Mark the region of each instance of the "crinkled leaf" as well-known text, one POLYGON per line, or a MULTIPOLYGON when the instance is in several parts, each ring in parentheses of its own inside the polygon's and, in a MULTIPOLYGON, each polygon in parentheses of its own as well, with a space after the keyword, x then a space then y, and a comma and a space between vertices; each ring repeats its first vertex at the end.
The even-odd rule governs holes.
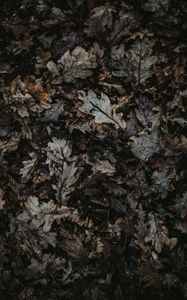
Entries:
POLYGON ((80 259, 81 255, 84 254, 85 250, 84 249, 83 244, 80 238, 75 234, 69 234, 69 232, 65 230, 62 230, 61 233, 62 237, 63 235, 63 240, 61 246, 62 248, 69 256, 74 258, 75 259, 80 259))
POLYGON ((114 69, 113 74, 117 77, 122 77, 133 86, 139 85, 140 84, 144 84, 147 79, 152 76, 151 67, 156 63, 157 57, 152 55, 153 47, 155 43, 154 41, 147 37, 142 38, 144 39, 137 39, 133 44, 129 50, 125 53, 124 45, 123 44, 118 47, 116 46, 112 47, 111 53, 112 61, 112 65, 114 69))
POLYGON ((110 162, 105 160, 106 161, 99 161, 94 163, 92 167, 92 170, 94 173, 98 172, 100 173, 110 175, 108 176, 114 175, 115 171, 116 172, 115 168, 110 162))
POLYGON ((64 161, 62 173, 60 175, 57 186, 57 199, 63 203, 63 204, 66 203, 69 198, 70 193, 71 193, 75 190, 75 186, 74 185, 79 178, 80 174, 81 171, 75 166, 75 162, 70 162, 72 163, 68 164, 65 162, 64 161))
POLYGON ((55 167, 58 167, 58 165, 61 170, 63 168, 63 164, 65 160, 69 160, 72 153, 72 148, 70 142, 64 139, 58 139, 54 137, 53 137, 51 142, 48 143, 47 160, 47 162, 49 165, 50 174, 51 176, 55 174, 56 172, 56 175, 59 175, 59 169, 55 167))
POLYGON ((68 218, 73 221, 75 218, 73 211, 77 216, 78 212, 75 210, 65 207, 66 206, 57 207, 53 200, 48 201, 50 202, 40 204, 37 197, 34 196, 30 196, 26 202, 25 204, 25 208, 22 214, 18 215, 17 219, 24 222, 28 223, 32 230, 33 229, 38 229, 41 225, 42 227, 44 232, 46 232, 50 231, 52 225, 55 220, 58 220, 68 218))
POLYGON ((63 77, 65 82, 73 82, 77 79, 84 79, 91 75, 93 72, 93 68, 94 70, 97 66, 96 62, 97 56, 91 52, 87 52, 84 48, 77 46, 72 52, 71 54, 69 50, 58 60, 58 64, 59 63, 63 73, 63 77))
POLYGON ((31 153, 30 155, 32 158, 32 159, 25 161, 23 161, 23 164, 25 166, 21 168, 19 173, 22 177, 22 182, 24 183, 28 182, 34 170, 35 164, 36 166, 37 158, 35 154, 36 153, 31 153))
POLYGON ((54 189, 56 189, 57 193, 57 199, 62 203, 66 203, 69 198, 70 194, 74 191, 75 187, 76 186, 74 186, 80 175, 81 171, 77 166, 76 168, 76 163, 77 157, 71 157, 72 152, 72 148, 70 142, 64 139, 60 140, 56 138, 53 138, 53 142, 48 143, 47 161, 48 165, 49 163, 50 175, 55 175, 57 180, 57 186, 54 185, 54 189))
POLYGON ((147 134, 142 136, 136 137, 135 136, 131 137, 131 139, 133 142, 132 148, 131 150, 134 155, 138 158, 143 161, 148 161, 151 156, 159 150, 159 142, 158 135, 154 133, 150 134, 147 134))

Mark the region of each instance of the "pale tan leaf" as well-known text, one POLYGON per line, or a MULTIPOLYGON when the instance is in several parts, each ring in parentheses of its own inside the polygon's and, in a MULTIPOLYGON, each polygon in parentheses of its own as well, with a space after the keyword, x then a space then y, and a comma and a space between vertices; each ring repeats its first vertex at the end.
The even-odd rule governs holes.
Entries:
POLYGON ((63 203, 64 205, 69 198, 70 193, 71 193, 74 191, 75 187, 74 185, 79 178, 80 174, 80 170, 75 166, 75 162, 72 162, 68 165, 65 161, 63 165, 63 170, 60 176, 57 187, 57 199, 63 203))
POLYGON ((97 56, 93 53, 85 50, 84 48, 77 46, 72 52, 71 54, 69 50, 58 60, 58 63, 62 69, 63 71, 63 77, 65 82, 73 82, 77 79, 84 79, 91 75, 93 72, 93 68, 94 70, 97 66, 96 62, 97 56))
POLYGON ((106 161, 99 161, 95 163, 92 165, 92 169, 94 173, 98 172, 109 175, 109 176, 113 175, 116 171, 115 167, 112 164, 105 160, 106 161))
POLYGON ((79 222, 80 218, 79 214, 77 210, 73 208, 69 208, 65 206, 60 206, 60 207, 55 204, 53 200, 51 200, 48 202, 44 202, 40 204, 38 198, 34 196, 30 196, 25 203, 23 213, 17 216, 17 220, 20 221, 27 223, 31 229, 37 229, 41 227, 42 225, 42 229, 45 233, 50 231, 53 224, 55 220, 60 221, 61 219, 65 219, 67 218, 73 222, 79 222))
POLYGON ((22 182, 24 183, 28 182, 31 177, 32 174, 37 161, 37 158, 35 153, 32 153, 30 154, 31 158, 30 160, 24 161, 23 162, 24 167, 21 168, 19 173, 22 177, 22 182))
POLYGON ((78 90, 78 98, 84 103, 79 108, 80 111, 87 114, 93 115, 95 119, 95 122, 99 124, 106 123, 113 124, 117 129, 119 128, 126 129, 126 124, 123 118, 123 114, 121 113, 116 113, 116 107, 111 105, 110 99, 109 98, 106 94, 102 93, 101 94, 101 98, 98 98, 96 94, 91 90, 88 91, 87 96, 85 92, 80 90, 79 92, 78 90))

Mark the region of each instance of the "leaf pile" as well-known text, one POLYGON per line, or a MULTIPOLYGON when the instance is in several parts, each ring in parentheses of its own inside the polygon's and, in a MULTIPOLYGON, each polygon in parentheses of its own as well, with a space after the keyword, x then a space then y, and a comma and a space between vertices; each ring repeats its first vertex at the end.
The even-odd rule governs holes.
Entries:
POLYGON ((16 1, 2 1, 0 16, 1 37, 0 42, 0 231, 0 299, 34 300, 79 299, 83 300, 160 299, 187 299, 187 181, 187 118, 186 58, 187 42, 186 1, 154 0, 116 0, 112 1, 98 0, 54 0, 42 1, 36 0, 16 1))

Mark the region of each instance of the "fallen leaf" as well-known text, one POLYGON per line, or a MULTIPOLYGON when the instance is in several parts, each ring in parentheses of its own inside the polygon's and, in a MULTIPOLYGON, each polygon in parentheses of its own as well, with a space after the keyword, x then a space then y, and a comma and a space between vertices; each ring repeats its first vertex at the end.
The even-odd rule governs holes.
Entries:
POLYGON ((58 102, 53 105, 52 105, 50 109, 45 110, 44 117, 40 120, 43 122, 49 122, 49 121, 53 122, 57 122, 61 114, 62 115, 64 112, 64 107, 63 103, 61 103, 60 101, 58 102))
POLYGON ((70 142, 64 139, 61 139, 61 140, 54 137, 53 137, 51 142, 48 143, 47 158, 47 163, 49 166, 50 174, 51 176, 55 174, 58 176, 61 171, 63 168, 64 160, 70 160, 70 157, 72 153, 72 148, 70 142))
POLYGON ((172 210, 176 211, 180 216, 180 217, 184 219, 187 215, 187 192, 185 192, 179 199, 179 197, 175 200, 175 204, 169 207, 172 210))
POLYGON ((39 260, 35 258, 31 258, 31 262, 29 266, 27 268, 31 273, 32 271, 32 276, 38 273, 43 274, 46 272, 46 268, 51 271, 56 270, 56 271, 61 270, 63 270, 65 267, 65 261, 64 259, 59 257, 55 257, 55 254, 47 254, 45 253, 39 260))
POLYGON ((111 29, 113 22, 112 10, 110 7, 104 6, 100 6, 95 8, 94 8, 90 17, 85 23, 85 27, 84 32, 90 37, 96 37, 99 35, 107 33, 107 29, 111 29))
POLYGON ((134 14, 129 11, 129 12, 120 11, 119 13, 119 17, 115 19, 113 26, 113 29, 111 33, 110 38, 109 40, 116 43, 125 37, 126 38, 132 34, 131 32, 138 26, 138 20, 136 19, 134 14))
POLYGON ((133 86, 136 86, 140 84, 144 84, 147 79, 152 76, 151 67, 157 62, 157 57, 152 55, 153 47, 156 42, 147 37, 143 37, 145 38, 135 40, 135 41, 129 50, 126 53, 123 43, 119 47, 113 46, 111 51, 112 65, 115 70, 113 71, 113 75, 117 77, 122 77, 133 86))
POLYGON ((83 91, 78 91, 78 98, 83 102, 82 106, 79 107, 79 110, 84 113, 93 115, 95 118, 95 122, 99 124, 106 123, 113 124, 117 129, 122 128, 122 129, 126 129, 126 124, 123 118, 123 114, 121 113, 116 113, 116 111, 117 107, 111 105, 110 99, 109 98, 106 94, 102 93, 101 94, 101 98, 99 99, 95 93, 93 91, 89 90, 87 94, 83 91))
POLYGON ((3 189, 3 188, 0 187, 0 210, 2 210, 5 204, 5 201, 3 200, 4 194, 5 193, 3 189))
POLYGON ((34 172, 34 168, 36 164, 37 160, 36 154, 34 153, 30 153, 30 155, 31 159, 26 161, 23 161, 23 163, 24 167, 21 168, 19 174, 20 174, 22 178, 22 182, 24 183, 28 182, 31 177, 32 173, 34 172))
POLYGON ((18 147, 19 143, 21 139, 21 135, 18 133, 14 133, 14 134, 8 141, 3 139, 4 140, 0 140, 0 161, 2 160, 3 156, 7 153, 9 153, 15 151, 18 147))
POLYGON ((146 11, 150 12, 155 13, 158 15, 163 15, 167 10, 168 12, 169 6, 169 1, 171 0, 165 0, 161 2, 159 1, 161 0, 147 0, 147 1, 142 3, 142 8, 146 11))
POLYGON ((160 194, 162 198, 166 198, 168 193, 168 192, 173 190, 172 181, 176 177, 176 173, 175 170, 168 172, 168 170, 164 170, 162 171, 157 171, 153 172, 152 177, 151 177, 156 187, 156 191, 160 194))
POLYGON ((116 171, 115 167, 108 161, 104 160, 106 161, 98 161, 92 164, 92 170, 94 173, 98 172, 103 174, 107 174, 109 176, 113 176, 116 171))
POLYGON ((74 185, 79 178, 81 171, 78 167, 75 166, 75 162, 72 162, 68 164, 65 162, 64 161, 63 168, 63 169, 58 180, 57 187, 57 198, 60 202, 61 204, 65 204, 69 198, 69 195, 75 190, 75 186, 74 185))
POLYGON ((176 239, 178 238, 171 238, 171 240, 168 236, 168 230, 166 226, 161 225, 154 214, 150 213, 149 212, 148 219, 148 226, 149 226, 147 235, 145 239, 146 244, 147 243, 151 242, 155 249, 155 250, 157 253, 161 253, 163 248, 165 245, 169 247, 171 249, 176 246, 178 240, 176 239))
POLYGON ((50 200, 50 201, 46 203, 44 202, 40 204, 37 197, 33 196, 30 196, 27 200, 25 204, 25 208, 22 214, 21 214, 17 216, 17 220, 28 223, 30 228, 33 229, 38 229, 41 225, 45 233, 50 231, 53 223, 55 220, 59 221, 59 220, 68 218, 73 221, 76 217, 73 215, 73 211, 76 215, 77 213, 76 209, 71 209, 64 206, 59 207, 55 204, 53 200, 50 200))
POLYGON ((50 72, 54 75, 59 76, 60 75, 58 66, 54 63, 56 62, 50 61, 48 61, 47 66, 46 64, 48 71, 49 69, 49 73, 50 72))
POLYGON ((63 240, 61 244, 60 245, 64 251, 68 254, 68 256, 72 257, 77 260, 78 259, 79 259, 86 254, 84 249, 83 244, 80 238, 75 234, 71 234, 68 232, 64 230, 60 232, 63 237, 63 240))
POLYGON ((97 66, 96 59, 97 59, 96 55, 91 52, 87 52, 84 48, 77 46, 72 52, 71 54, 69 50, 58 60, 58 64, 59 64, 61 69, 62 69, 64 81, 67 82, 73 82, 77 79, 85 79, 91 75, 92 75, 93 71, 97 66))
POLYGON ((158 135, 154 133, 150 134, 148 134, 137 137, 134 136, 130 138, 133 142, 132 148, 131 150, 134 155, 138 158, 143 161, 148 161, 151 156, 159 150, 159 142, 158 135))

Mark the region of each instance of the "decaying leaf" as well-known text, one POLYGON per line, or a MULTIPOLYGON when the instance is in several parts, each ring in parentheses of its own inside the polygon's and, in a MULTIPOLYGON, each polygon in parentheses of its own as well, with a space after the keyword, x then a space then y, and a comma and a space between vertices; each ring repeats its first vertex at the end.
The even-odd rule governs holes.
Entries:
POLYGON ((84 48, 77 46, 72 52, 71 54, 69 50, 58 60, 58 64, 59 64, 61 69, 62 69, 64 81, 67 82, 73 82, 77 79, 85 79, 91 75, 93 71, 97 66, 96 59, 97 61, 97 56, 91 52, 87 52, 84 48))
POLYGON ((54 63, 56 62, 50 61, 49 61, 46 66, 47 66, 47 69, 54 75, 59 76, 60 75, 59 72, 58 66, 54 63))
POLYGON ((104 249, 103 245, 104 246, 100 238, 97 237, 95 240, 96 247, 95 250, 96 253, 102 253, 103 251, 103 247, 104 249))
POLYGON ((95 300, 154 299, 182 299, 187 297, 186 270, 187 199, 186 178, 187 137, 186 133, 187 83, 186 62, 187 0, 115 0, 35 0, 3 0, 1 5, 0 20, 0 212, 0 299, 39 300, 76 299, 95 300))
POLYGON ((176 174, 175 170, 168 172, 168 170, 165 170, 161 171, 155 171, 152 175, 152 179, 154 183, 156 186, 156 191, 160 194, 162 198, 166 198, 169 191, 173 190, 173 187, 171 183, 174 178, 175 178, 176 174))
POLYGON ((115 168, 109 161, 105 160, 106 161, 99 161, 94 163, 92 167, 93 172, 95 173, 100 172, 98 173, 106 174, 110 176, 114 174, 116 172, 115 168))
POLYGON ((65 162, 64 161, 62 173, 60 175, 57 186, 57 199, 63 203, 63 204, 66 203, 69 198, 69 195, 74 191, 75 187, 74 185, 79 178, 81 170, 77 167, 75 166, 75 162, 71 162, 68 164, 65 162))
POLYGON ((161 224, 159 224, 159 221, 154 214, 150 213, 149 212, 148 221, 148 227, 149 225, 148 233, 145 239, 146 244, 147 243, 151 242, 154 247, 156 252, 160 253, 162 252, 162 248, 166 245, 167 246, 171 249, 176 246, 177 242, 177 238, 171 238, 171 240, 168 236, 168 231, 167 227, 161 224))
POLYGON ((4 195, 4 191, 2 187, 0 187, 0 210, 2 210, 4 205, 5 205, 5 201, 3 199, 4 195))
POLYGON ((126 124, 123 118, 123 114, 121 113, 117 113, 116 111, 117 107, 111 105, 110 99, 109 98, 106 94, 102 93, 101 94, 101 98, 99 99, 95 93, 93 91, 89 90, 87 94, 83 91, 78 91, 78 98, 83 102, 82 106, 79 107, 79 110, 84 113, 93 115, 95 118, 95 122, 99 124, 106 123, 113 124, 117 129, 119 128, 126 129, 126 124))
POLYGON ((58 271, 59 270, 63 270, 65 267, 65 261, 64 259, 59 257, 55 257, 55 254, 44 254, 40 260, 33 258, 31 259, 31 263, 28 267, 28 270, 32 273, 32 277, 33 275, 38 273, 43 274, 46 272, 46 268, 51 271, 54 270, 58 271))
POLYGON ((10 98, 11 103, 15 105, 19 110, 22 106, 26 105, 29 110, 30 110, 37 113, 42 111, 45 109, 49 109, 51 106, 51 94, 50 96, 51 91, 49 91, 39 82, 37 80, 34 76, 30 76, 26 77, 23 81, 21 80, 20 76, 18 76, 12 81, 11 86, 11 100, 10 98))
POLYGON ((139 85, 140 84, 144 84, 147 79, 152 75, 151 67, 156 63, 157 57, 152 55, 153 47, 156 42, 147 37, 143 37, 145 38, 135 40, 135 41, 129 50, 126 53, 123 43, 118 47, 116 46, 112 47, 111 53, 112 61, 112 65, 114 69, 113 74, 117 77, 122 77, 133 86, 139 85))
POLYGON ((64 161, 66 161, 70 160, 70 157, 72 152, 72 148, 70 142, 64 139, 61 139, 61 140, 54 137, 53 137, 51 142, 48 143, 47 160, 47 164, 49 164, 50 176, 55 175, 53 174, 59 175, 63 167, 64 161))
POLYGON ((79 120, 78 122, 70 124, 69 129, 72 134, 72 132, 75 128, 76 129, 84 133, 89 132, 89 134, 92 130, 90 124, 90 122, 89 121, 79 120))
POLYGON ((187 192, 185 192, 181 197, 176 199, 175 201, 176 203, 174 205, 170 206, 170 209, 175 211, 182 217, 180 218, 185 218, 187 215, 187 192))
POLYGON ((77 216, 77 218, 79 218, 79 214, 78 214, 77 210, 68 208, 64 206, 59 207, 55 204, 53 200, 50 200, 48 203, 44 202, 41 204, 39 203, 38 198, 34 196, 30 196, 27 200, 25 204, 25 208, 22 214, 18 215, 17 219, 24 222, 28 223, 29 227, 32 229, 38 229, 41 225, 42 227, 44 232, 49 232, 54 221, 56 220, 58 221, 62 219, 70 219, 75 220, 75 213, 77 216))
POLYGON ((171 0, 162 0, 164 1, 156 0, 147 0, 146 2, 142 3, 142 8, 146 11, 150 12, 155 13, 158 15, 163 15, 167 10, 168 12, 170 1, 171 0))
POLYGON ((14 134, 8 141, 3 139, 4 140, 0 140, 0 161, 2 160, 3 156, 7 153, 9 153, 15 151, 18 147, 19 143, 21 139, 21 135, 17 133, 14 133, 14 134))
POLYGON ((72 150, 72 146, 69 141, 68 141, 64 139, 60 140, 56 138, 53 138, 53 142, 48 142, 47 163, 49 164, 50 176, 55 175, 57 180, 57 186, 54 186, 57 192, 57 200, 64 204, 66 203, 69 198, 69 195, 73 192, 75 188, 74 185, 79 178, 81 172, 80 168, 76 167, 76 163, 77 157, 73 156, 71 158, 72 150))
POLYGON ((134 155, 138 158, 143 161, 148 161, 151 156, 159 150, 159 142, 158 135, 154 133, 150 134, 148 134, 137 137, 134 136, 130 139, 134 142, 131 150, 134 155))
POLYGON ((37 158, 35 153, 30 153, 30 155, 31 159, 26 161, 23 161, 23 165, 25 166, 20 169, 20 173, 19 173, 22 177, 22 182, 24 183, 28 182, 34 170, 35 164, 36 166, 37 158))
POLYGON ((71 234, 67 231, 62 229, 61 234, 63 236, 63 240, 61 244, 61 248, 68 254, 68 256, 72 257, 77 260, 78 259, 79 259, 86 254, 84 249, 83 244, 80 238, 75 234, 71 234))
POLYGON ((94 8, 92 11, 91 17, 85 22, 85 30, 84 30, 87 35, 91 37, 96 37, 99 35, 106 33, 108 29, 111 29, 113 22, 112 10, 110 7, 104 6, 101 6, 94 8))
POLYGON ((51 106, 51 108, 47 110, 45 110, 44 117, 42 119, 43 122, 50 122, 48 121, 54 122, 58 121, 58 117, 59 119, 60 115, 62 115, 64 111, 64 107, 63 103, 60 102, 60 101, 51 106))
POLYGON ((110 39, 113 43, 115 40, 115 43, 121 40, 122 38, 130 36, 132 30, 133 30, 138 26, 138 22, 133 13, 121 11, 119 14, 119 17, 116 19, 115 20, 113 25, 113 29, 111 33, 110 39))

